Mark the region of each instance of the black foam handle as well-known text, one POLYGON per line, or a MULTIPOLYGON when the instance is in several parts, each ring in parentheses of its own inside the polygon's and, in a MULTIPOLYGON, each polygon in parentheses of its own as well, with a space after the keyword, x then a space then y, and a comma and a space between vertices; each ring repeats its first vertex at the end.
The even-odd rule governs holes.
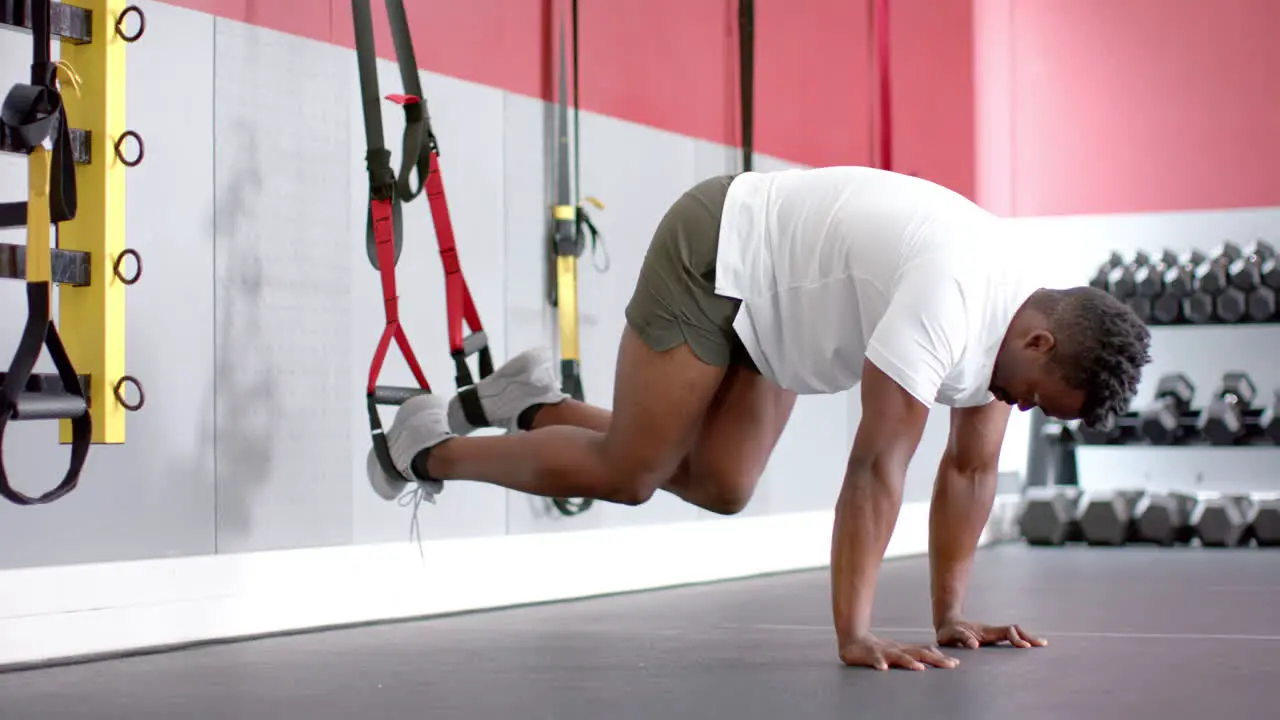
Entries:
POLYGON ((382 405, 400 405, 413 397, 429 393, 429 391, 419 387, 379 386, 375 386, 373 398, 375 403, 382 405))
POLYGON ((79 417, 87 412, 87 403, 83 397, 61 392, 22 392, 18 394, 12 410, 12 418, 17 421, 60 419, 73 419, 79 417))

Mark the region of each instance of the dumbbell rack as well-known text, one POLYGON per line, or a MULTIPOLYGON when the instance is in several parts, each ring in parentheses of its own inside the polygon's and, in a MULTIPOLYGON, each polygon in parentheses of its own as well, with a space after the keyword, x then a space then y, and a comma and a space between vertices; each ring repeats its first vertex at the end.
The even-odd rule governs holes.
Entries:
POLYGON ((1237 301, 1243 286, 1250 286, 1249 265, 1254 266, 1259 284, 1272 291, 1280 289, 1280 273, 1273 249, 1264 241, 1245 249, 1228 242, 1211 253, 1191 251, 1176 255, 1168 250, 1156 259, 1140 250, 1125 260, 1115 253, 1098 271, 1091 284, 1118 296, 1146 318, 1153 335, 1153 362, 1144 374, 1145 396, 1119 424, 1130 441, 1105 444, 1082 443, 1080 436, 1058 430, 1037 410, 1032 411, 1032 429, 1026 486, 1076 484, 1086 494, 1110 491, 1182 492, 1201 497, 1248 494, 1260 500, 1280 494, 1280 436, 1275 442, 1256 430, 1265 415, 1279 409, 1272 392, 1280 386, 1280 341, 1280 311, 1229 323, 1218 311, 1222 292, 1233 292, 1237 301), (1251 408, 1243 414, 1249 437, 1231 444, 1213 445, 1197 432, 1200 411, 1209 403, 1221 373, 1232 370, 1250 371, 1259 392, 1251 408), (1160 376, 1183 369, 1200 385, 1193 406, 1179 416, 1180 439, 1174 444, 1156 444, 1140 438, 1134 441, 1136 416, 1150 401, 1150 390, 1160 376), (1152 305, 1160 290, 1151 277, 1174 275, 1175 262, 1195 269, 1188 293, 1199 292, 1201 305, 1212 306, 1211 317, 1188 318, 1182 301, 1178 303, 1178 317, 1170 323, 1151 318, 1143 304, 1152 305), (1207 277, 1223 289, 1211 293, 1199 282, 1207 277), (1140 292, 1147 300, 1135 300, 1140 292), (1149 269, 1136 272, 1145 263, 1149 269))
POLYGON ((1196 248, 1180 254, 1167 249, 1155 258, 1141 249, 1126 260, 1116 251, 1098 267, 1089 284, 1123 300, 1151 326, 1195 326, 1246 323, 1280 323, 1280 259, 1274 246, 1263 238, 1246 247, 1227 240, 1209 254, 1196 248))

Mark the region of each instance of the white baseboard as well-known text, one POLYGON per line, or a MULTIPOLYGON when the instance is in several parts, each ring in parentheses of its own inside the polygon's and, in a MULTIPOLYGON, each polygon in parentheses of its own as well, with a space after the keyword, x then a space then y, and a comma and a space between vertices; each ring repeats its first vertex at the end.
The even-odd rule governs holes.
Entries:
MULTIPOLYGON (((22 569, 0 572, 0 667, 324 627, 577 598, 828 566, 832 511, 769 516, 714 519, 674 524, 424 542, 421 557, 417 543, 365 545, 22 569)), ((903 557, 927 552, 928 502, 905 503, 885 557, 903 557)), ((985 542, 1000 535, 1003 502, 998 504, 985 542)))

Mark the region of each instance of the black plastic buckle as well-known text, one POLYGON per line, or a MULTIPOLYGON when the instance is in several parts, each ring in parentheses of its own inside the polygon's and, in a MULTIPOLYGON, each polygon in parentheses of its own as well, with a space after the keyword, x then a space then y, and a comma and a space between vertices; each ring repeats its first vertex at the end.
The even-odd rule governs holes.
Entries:
POLYGON ((464 338, 462 350, 450 352, 455 364, 456 374, 455 378, 459 401, 467 421, 475 427, 489 427, 491 423, 484 411, 479 399, 475 383, 489 376, 494 370, 486 333, 482 330, 473 333, 464 338), (466 359, 471 355, 478 355, 479 378, 474 378, 466 359))

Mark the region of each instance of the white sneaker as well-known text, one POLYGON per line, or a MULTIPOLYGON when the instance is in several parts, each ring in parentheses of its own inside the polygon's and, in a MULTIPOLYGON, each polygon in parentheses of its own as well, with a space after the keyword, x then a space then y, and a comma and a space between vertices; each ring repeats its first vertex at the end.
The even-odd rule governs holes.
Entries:
MULTIPOLYGON (((555 369, 555 362, 550 350, 543 348, 533 348, 516 355, 490 375, 476 383, 473 390, 491 426, 504 428, 509 432, 518 432, 517 420, 523 411, 536 404, 556 404, 570 397, 561 388, 555 369)), ((477 427, 468 421, 464 412, 459 393, 449 401, 448 418, 451 431, 458 435, 467 435, 477 427)))
POLYGON ((372 447, 367 455, 367 472, 374 491, 385 500, 396 500, 412 483, 417 485, 416 491, 431 503, 443 489, 443 482, 432 478, 417 478, 412 471, 413 458, 420 452, 455 437, 448 424, 448 401, 436 394, 423 394, 411 398, 400 406, 389 429, 385 433, 390 457, 398 475, 389 475, 379 462, 372 447))

